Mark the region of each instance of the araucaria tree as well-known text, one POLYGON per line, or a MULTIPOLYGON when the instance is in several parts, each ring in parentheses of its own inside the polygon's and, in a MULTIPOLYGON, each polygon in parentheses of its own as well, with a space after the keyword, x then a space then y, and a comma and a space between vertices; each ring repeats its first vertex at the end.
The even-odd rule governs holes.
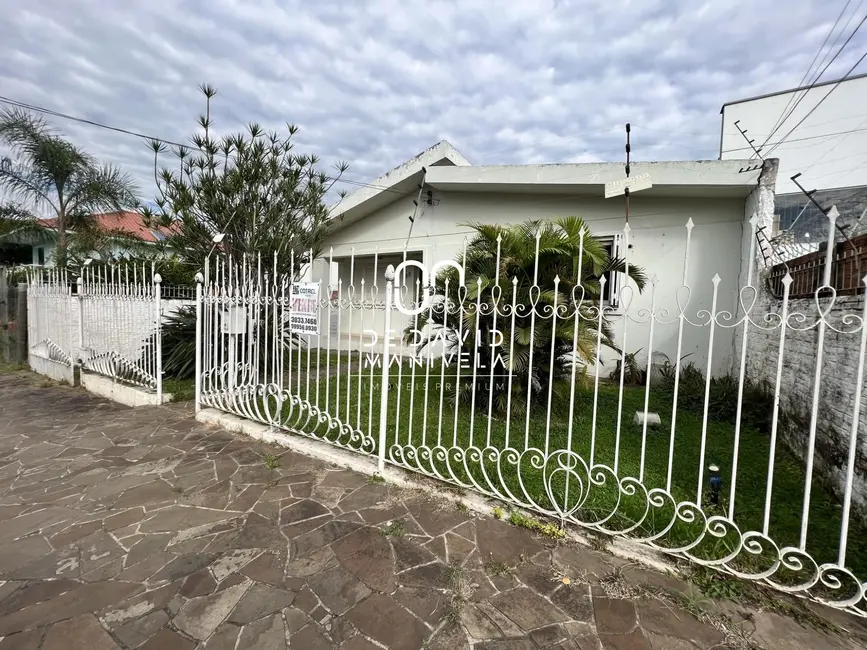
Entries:
POLYGON ((160 167, 159 155, 167 151, 164 143, 151 142, 154 155, 154 173, 159 193, 156 199, 157 210, 145 213, 153 222, 173 230, 167 244, 184 260, 201 267, 206 257, 214 251, 236 263, 253 262, 260 256, 270 269, 276 254, 278 273, 294 273, 309 260, 310 250, 316 256, 329 219, 326 197, 348 165, 338 164, 335 177, 316 170, 318 160, 315 156, 296 153, 293 139, 299 128, 290 124, 285 135, 266 131, 256 124, 247 125, 246 132, 216 137, 212 134, 211 101, 217 93, 211 86, 203 85, 201 89, 205 97, 207 111, 199 119, 200 131, 191 137, 191 147, 177 147, 170 150, 177 162, 172 168, 160 167))
POLYGON ((0 141, 11 149, 15 161, 0 166, 0 187, 16 201, 0 206, 0 235, 20 232, 39 233, 38 217, 54 217, 57 246, 54 257, 55 265, 65 266, 69 242, 68 231, 93 231, 90 216, 95 213, 121 210, 137 205, 136 188, 130 177, 111 165, 102 165, 87 153, 57 133, 42 118, 18 108, 0 110, 0 141))
MULTIPOLYGON (((509 397, 507 376, 511 375, 511 413, 524 411, 529 393, 530 403, 546 400, 549 388, 561 396, 570 386, 573 363, 577 372, 596 361, 597 344, 616 349, 604 307, 600 326, 599 311, 603 277, 609 283, 612 272, 626 272, 624 260, 612 257, 580 218, 572 216, 549 221, 530 221, 510 226, 469 223, 474 232, 464 254, 455 259, 465 269, 465 288, 461 286, 458 270, 449 266, 436 277, 430 309, 423 312, 407 329, 406 338, 418 344, 418 354, 426 354, 427 346, 441 346, 451 367, 469 358, 482 367, 474 384, 463 369, 458 398, 466 400, 475 392, 476 406, 486 406, 491 395, 494 411, 505 412, 509 397), (492 383, 487 378, 492 366, 498 378, 492 383)), ((643 269, 629 264, 628 275, 640 291, 647 281, 643 269)))

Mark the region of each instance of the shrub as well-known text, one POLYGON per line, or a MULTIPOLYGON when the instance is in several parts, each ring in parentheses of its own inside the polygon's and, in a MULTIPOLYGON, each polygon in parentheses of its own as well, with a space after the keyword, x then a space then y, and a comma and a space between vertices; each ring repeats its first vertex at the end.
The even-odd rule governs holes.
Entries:
MULTIPOLYGON (((196 317, 194 305, 186 305, 163 319, 162 339, 163 373, 166 378, 179 379, 193 378, 195 374, 195 343, 196 317)), ((288 322, 283 344, 297 349, 307 344, 299 335, 288 332, 288 322)), ((228 345, 228 337, 219 336, 221 343, 224 347, 221 358, 227 358, 226 346, 228 345)), ((238 337, 238 358, 241 358, 240 347, 246 345, 244 337, 238 337)), ((146 350, 153 346, 153 336, 146 343, 146 350)), ((260 353, 264 359, 266 352, 266 346, 261 346, 260 353)), ((264 337, 264 332, 254 332, 252 336, 264 337)), ((265 321, 260 321, 259 327, 265 328, 265 321)))
MULTIPOLYGON (((432 310, 422 314, 405 330, 405 340, 412 340, 416 329, 424 332, 416 353, 423 353, 426 346, 441 342, 449 358, 477 358, 480 366, 513 375, 510 394, 505 386, 486 387, 472 382, 461 383, 457 398, 469 402, 475 392, 476 408, 484 408, 492 397, 494 411, 505 414, 511 402, 511 414, 522 414, 528 401, 545 404, 550 387, 553 394, 567 397, 573 364, 581 372, 595 361, 598 336, 605 347, 617 350, 607 316, 600 321, 594 315, 602 290, 599 279, 614 272, 626 272, 625 260, 611 256, 580 218, 572 216, 549 221, 530 220, 510 226, 469 223, 474 234, 465 251, 455 261, 465 269, 465 284, 462 288, 457 269, 450 267, 439 273, 435 281, 432 310), (576 341, 573 317, 576 305, 581 316, 576 341), (501 332, 503 344, 496 344, 495 330, 501 332), (555 328, 551 316, 556 305, 558 315, 555 328), (509 310, 512 304, 520 306, 513 315, 509 310)), ((630 264, 629 276, 640 292, 646 281, 643 269, 630 264)))
MULTIPOLYGON (((773 392, 767 382, 756 382, 745 378, 743 392, 741 419, 742 426, 750 427, 768 434, 771 429, 773 410, 773 392)), ((708 403, 708 417, 712 420, 737 424, 738 377, 732 373, 716 377, 710 379, 710 393, 708 403)), ((678 408, 687 409, 700 415, 704 413, 706 378, 704 374, 692 361, 681 367, 678 394, 678 408)), ((662 390, 673 396, 676 367, 668 362, 661 370, 660 375, 662 379, 660 386, 662 390)))

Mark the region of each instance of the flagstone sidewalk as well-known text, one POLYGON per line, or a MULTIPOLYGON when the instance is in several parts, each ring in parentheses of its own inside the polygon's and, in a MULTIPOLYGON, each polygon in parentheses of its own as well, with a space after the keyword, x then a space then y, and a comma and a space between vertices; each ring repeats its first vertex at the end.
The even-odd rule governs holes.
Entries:
MULTIPOLYGON (((369 477, 195 422, 188 405, 133 410, 88 396, 78 389, 50 386, 28 373, 0 374, 0 650, 117 649, 172 650, 323 649, 474 650, 686 650, 717 648, 860 648, 862 639, 817 631, 773 612, 742 611, 734 603, 711 603, 686 583, 571 543, 559 543, 497 520, 460 511, 452 500, 428 498, 441 490, 408 490, 372 481, 369 477)), ((867 628, 861 621, 834 614, 836 624, 861 635, 867 628)))

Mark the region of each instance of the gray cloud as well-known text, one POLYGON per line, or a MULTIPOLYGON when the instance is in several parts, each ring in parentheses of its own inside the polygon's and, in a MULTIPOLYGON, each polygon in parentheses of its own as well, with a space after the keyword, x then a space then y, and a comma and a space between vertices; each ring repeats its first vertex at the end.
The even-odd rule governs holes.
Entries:
MULTIPOLYGON (((146 3, 118 3, 105 0, 9 0, 0 27, 0 95, 171 140, 187 141, 204 106, 196 85, 206 81, 219 89, 212 111, 218 132, 236 132, 252 121, 277 130, 288 122, 299 125, 298 148, 318 154, 326 166, 343 159, 351 164, 346 178, 367 181, 445 137, 476 164, 622 160, 624 122, 633 123, 634 157, 638 160, 716 158, 719 134, 719 107, 726 101, 797 85, 840 9, 818 1, 697 3, 689 0, 581 0, 340 1, 152 0, 146 3)), ((56 125, 93 154, 130 172, 140 183, 144 201, 153 197, 152 153, 136 138, 56 119, 56 125)), ((825 76, 841 76, 862 53, 865 39, 858 35, 825 76)))

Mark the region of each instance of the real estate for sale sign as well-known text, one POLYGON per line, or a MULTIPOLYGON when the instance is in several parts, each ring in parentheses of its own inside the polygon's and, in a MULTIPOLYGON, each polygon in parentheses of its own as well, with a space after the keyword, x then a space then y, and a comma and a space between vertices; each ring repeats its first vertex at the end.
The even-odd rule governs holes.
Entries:
POLYGON ((290 288, 290 307, 289 311, 290 329, 292 333, 315 335, 319 335, 319 282, 293 282, 290 288))

